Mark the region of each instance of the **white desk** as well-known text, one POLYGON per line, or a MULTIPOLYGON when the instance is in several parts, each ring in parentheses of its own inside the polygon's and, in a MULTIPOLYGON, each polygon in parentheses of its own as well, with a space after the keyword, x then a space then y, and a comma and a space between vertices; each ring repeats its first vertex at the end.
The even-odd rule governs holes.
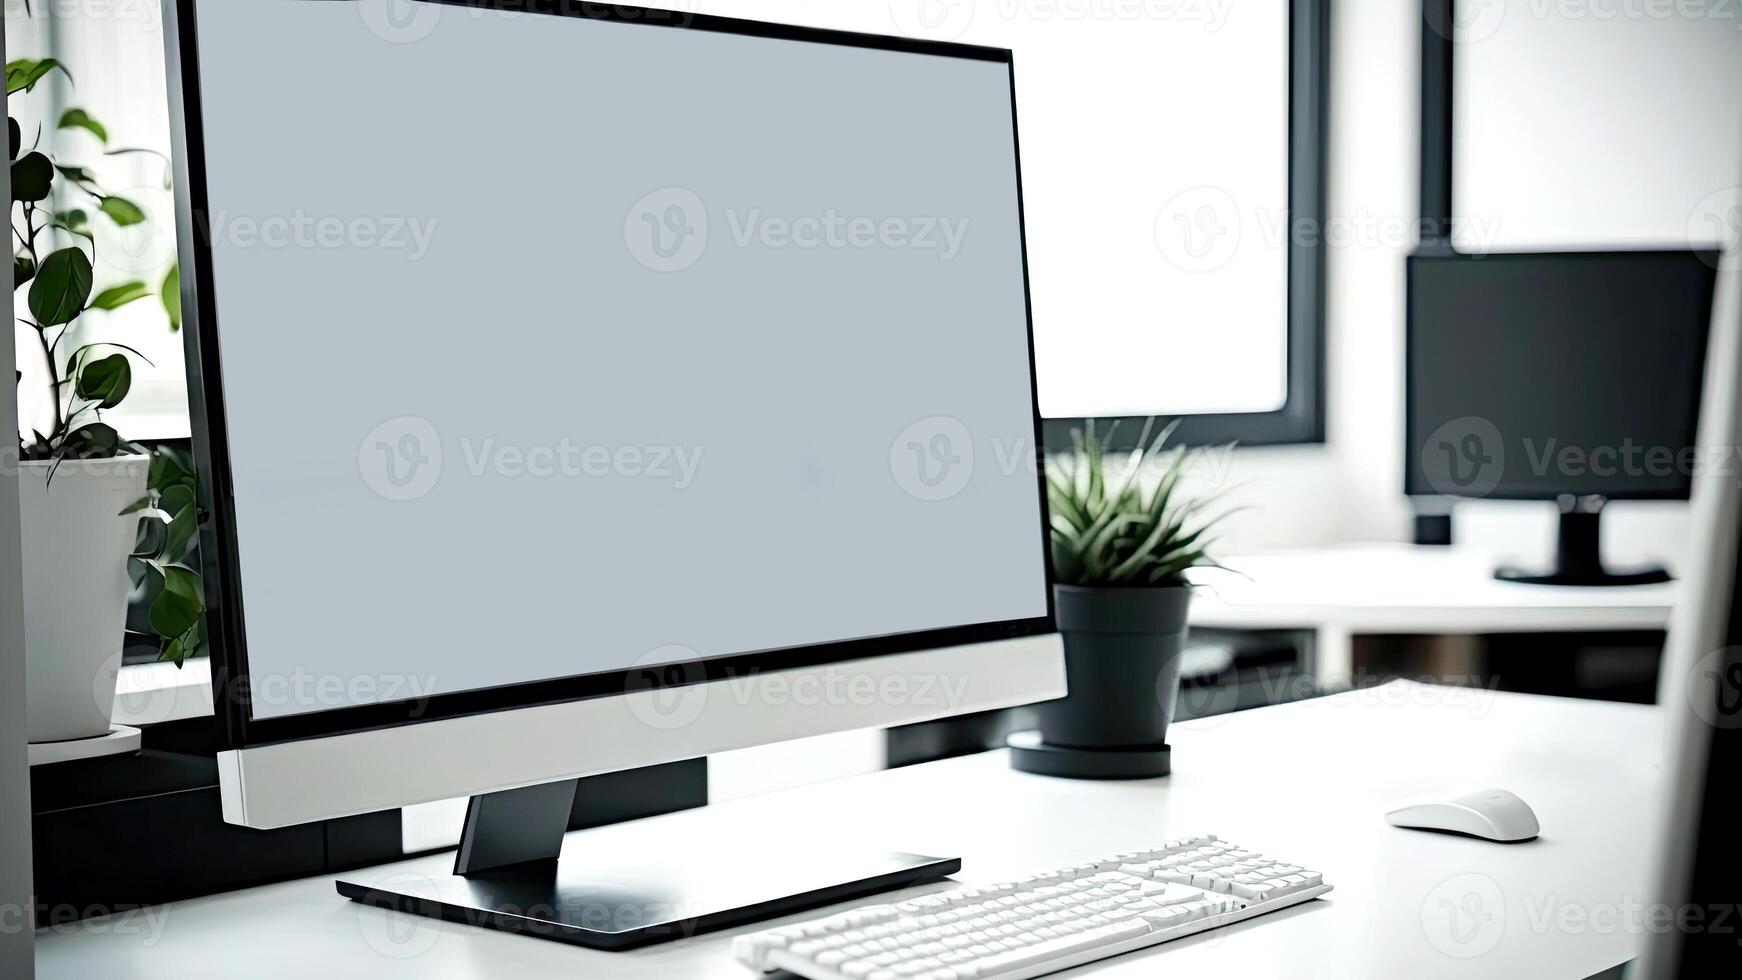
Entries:
POLYGON ((1493 578, 1495 560, 1483 553, 1467 549, 1388 544, 1366 544, 1225 558, 1223 563, 1243 574, 1205 569, 1193 578, 1204 586, 1193 599, 1192 625, 1236 629, 1304 629, 1316 632, 1315 675, 1326 682, 1347 679, 1352 671, 1351 640, 1357 634, 1436 634, 1459 635, 1500 632, 1557 632, 1663 629, 1679 591, 1678 584, 1608 588, 1556 587, 1503 582, 1493 578))
MULTIPOLYGON (((1193 832, 1209 832, 1321 869, 1338 889, 1322 901, 1097 965, 1109 977, 1181 976, 1395 978, 1585 978, 1631 958, 1638 937, 1625 929, 1563 929, 1556 914, 1567 905, 1598 911, 1643 896, 1660 729, 1656 708, 1436 688, 1400 682, 1372 690, 1184 723, 1174 730, 1176 772, 1170 779, 1131 783, 1070 782, 1014 773, 1001 752, 865 775, 710 808, 708 829, 726 846, 757 833, 776 835, 800 861, 807 839, 829 846, 815 824, 828 820, 841 840, 964 858, 963 881, 996 881, 1193 832), (1541 840, 1514 847, 1390 828, 1380 816, 1390 804, 1419 792, 1489 786, 1512 788, 1536 807, 1545 831, 1541 840), (1488 924, 1462 944, 1449 937, 1444 901, 1460 903, 1472 889, 1485 896, 1488 924)), ((418 978, 456 980, 511 977, 751 978, 728 957, 733 930, 617 955, 361 907, 338 898, 330 878, 316 878, 178 903, 124 924, 98 922, 38 937, 38 976, 47 980, 89 978, 418 978)), ((446 870, 451 854, 399 864, 408 871, 446 870)))

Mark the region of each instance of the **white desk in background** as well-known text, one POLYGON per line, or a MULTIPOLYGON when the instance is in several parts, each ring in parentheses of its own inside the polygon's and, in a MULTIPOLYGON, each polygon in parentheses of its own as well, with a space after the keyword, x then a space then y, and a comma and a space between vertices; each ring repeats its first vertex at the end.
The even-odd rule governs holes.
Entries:
MULTIPOLYGON (((1396 683, 1376 688, 1180 724, 1172 731, 1176 772, 1164 780, 1122 783, 1062 781, 1012 772, 1002 751, 853 777, 641 822, 648 830, 709 835, 728 848, 770 839, 788 860, 802 860, 807 847, 858 845, 963 857, 962 883, 999 881, 1187 834, 1208 832, 1323 871, 1336 890, 1323 900, 1072 972, 1136 980, 1166 976, 1581 980, 1631 959, 1640 939, 1624 911, 1645 896, 1662 724, 1656 708, 1396 683), (1511 788, 1534 806, 1545 829, 1539 841, 1513 846, 1391 828, 1381 814, 1415 793, 1489 786, 1511 788)), ((730 956, 731 938, 749 927, 616 954, 366 908, 341 899, 326 876, 175 903, 124 923, 93 922, 38 935, 37 960, 41 980, 273 978, 469 980, 509 977, 685 978, 752 979, 730 956)), ((395 864, 409 874, 446 871, 453 857, 446 853, 395 864)), ((909 897, 952 885, 931 885, 898 893, 909 897)))
POLYGON ((1362 544, 1224 558, 1223 563, 1243 574, 1204 569, 1194 579, 1203 585, 1192 604, 1191 623, 1195 626, 1234 629, 1306 629, 1315 633, 1314 675, 1323 682, 1346 680, 1352 673, 1352 639, 1359 634, 1473 635, 1486 633, 1648 630, 1666 628, 1679 584, 1606 588, 1544 586, 1502 582, 1492 577, 1496 562, 1484 552, 1454 547, 1428 547, 1399 544, 1362 544))

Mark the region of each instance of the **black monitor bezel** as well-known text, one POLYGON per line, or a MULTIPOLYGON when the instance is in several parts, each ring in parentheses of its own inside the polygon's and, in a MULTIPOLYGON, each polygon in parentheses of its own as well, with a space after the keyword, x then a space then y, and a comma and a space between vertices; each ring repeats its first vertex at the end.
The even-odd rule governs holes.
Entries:
POLYGON ((205 515, 200 538, 215 709, 225 748, 252 747, 621 694, 651 687, 677 687, 757 673, 809 667, 901 653, 1056 632, 1041 416, 1038 405, 1033 322, 1021 181, 1012 53, 1007 49, 813 28, 576 0, 418 0, 422 2, 626 23, 656 29, 683 29, 1003 63, 1008 72, 1032 420, 1046 608, 1045 616, 742 653, 698 660, 571 676, 433 696, 261 719, 251 718, 237 538, 233 516, 230 462, 212 280, 195 0, 168 0, 165 34, 175 175, 177 228, 192 440, 197 467, 197 495, 205 515))
MULTIPOLYGON (((1720 256, 1716 248, 1672 246, 1647 248, 1530 251, 1526 250, 1471 253, 1440 247, 1427 247, 1406 257, 1404 311, 1405 316, 1403 418, 1404 441, 1402 461, 1405 495, 1413 497, 1531 501, 1554 501, 1569 495, 1567 491, 1524 491, 1502 486, 1488 493, 1467 495, 1451 494, 1426 484, 1420 477, 1413 459, 1422 436, 1414 407, 1419 366, 1416 357, 1418 327, 1414 302, 1416 268, 1422 262, 1505 262, 1517 260, 1647 257, 1682 255, 1702 263, 1707 270, 1707 295, 1714 296, 1720 256)), ((1620 489, 1610 493, 1583 494, 1611 500, 1687 500, 1691 496, 1692 474, 1680 474, 1680 486, 1661 490, 1620 489)), ((1687 408, 1686 431, 1696 433, 1705 380, 1703 369, 1698 374, 1687 408)), ((1710 329, 1700 334, 1699 362, 1704 366, 1710 354, 1710 329)))

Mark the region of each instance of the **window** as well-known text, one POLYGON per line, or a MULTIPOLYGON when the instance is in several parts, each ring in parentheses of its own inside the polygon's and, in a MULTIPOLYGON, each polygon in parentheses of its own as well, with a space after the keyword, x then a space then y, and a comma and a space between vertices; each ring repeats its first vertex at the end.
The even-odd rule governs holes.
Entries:
MULTIPOLYGON (((123 3, 84 14, 75 5, 35 3, 27 16, 23 4, 7 3, 7 59, 53 57, 65 65, 76 85, 56 71, 31 90, 8 99, 28 144, 38 139, 53 150, 59 163, 83 166, 105 192, 135 204, 145 220, 124 227, 95 212, 90 196, 67 188, 68 180, 58 180, 54 207, 86 210, 94 243, 94 293, 128 282, 142 282, 153 295, 109 311, 93 309, 83 315, 57 349, 65 351, 96 341, 124 343, 144 356, 132 358, 133 384, 124 402, 103 415, 124 437, 140 441, 188 436, 185 373, 180 334, 171 330, 168 314, 156 296, 175 261, 174 195, 169 186, 169 135, 161 19, 154 3, 123 3), (83 109, 102 130, 56 126, 67 109, 83 109)), ((42 358, 25 327, 15 327, 20 337, 21 391, 46 391, 42 358)), ((44 427, 50 409, 46 398, 21 404, 21 428, 44 427)))
MULTIPOLYGON (((1015 52, 1024 199, 1040 399, 1050 445, 1068 444, 1069 429, 1084 417, 1179 416, 1184 441, 1255 444, 1322 441, 1321 158, 1327 0, 1280 0, 1255 5, 1206 0, 851 0, 822 7, 799 0, 703 0, 704 12, 1008 47, 1015 52)), ((1121 427, 1134 438, 1141 425, 1121 427)))

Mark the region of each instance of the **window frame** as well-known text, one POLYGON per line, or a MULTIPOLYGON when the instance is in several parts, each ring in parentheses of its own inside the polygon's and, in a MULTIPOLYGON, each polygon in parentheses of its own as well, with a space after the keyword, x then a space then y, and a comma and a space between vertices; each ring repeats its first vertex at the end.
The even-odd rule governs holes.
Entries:
MULTIPOLYGON (((1322 234, 1288 235, 1286 274, 1286 401, 1280 409, 1270 412, 1181 414, 1171 440, 1180 445, 1217 445, 1235 443, 1244 446, 1325 444, 1325 254, 1322 234)), ((1287 227, 1319 230, 1324 228, 1330 0, 1289 0, 1289 46, 1287 227)), ((1045 449, 1055 452, 1070 450, 1072 431, 1084 427, 1089 418, 1044 418, 1043 423, 1045 449)), ((1112 440, 1112 449, 1123 451, 1135 448, 1145 417, 1094 418, 1103 431, 1115 421, 1121 423, 1112 440)))

